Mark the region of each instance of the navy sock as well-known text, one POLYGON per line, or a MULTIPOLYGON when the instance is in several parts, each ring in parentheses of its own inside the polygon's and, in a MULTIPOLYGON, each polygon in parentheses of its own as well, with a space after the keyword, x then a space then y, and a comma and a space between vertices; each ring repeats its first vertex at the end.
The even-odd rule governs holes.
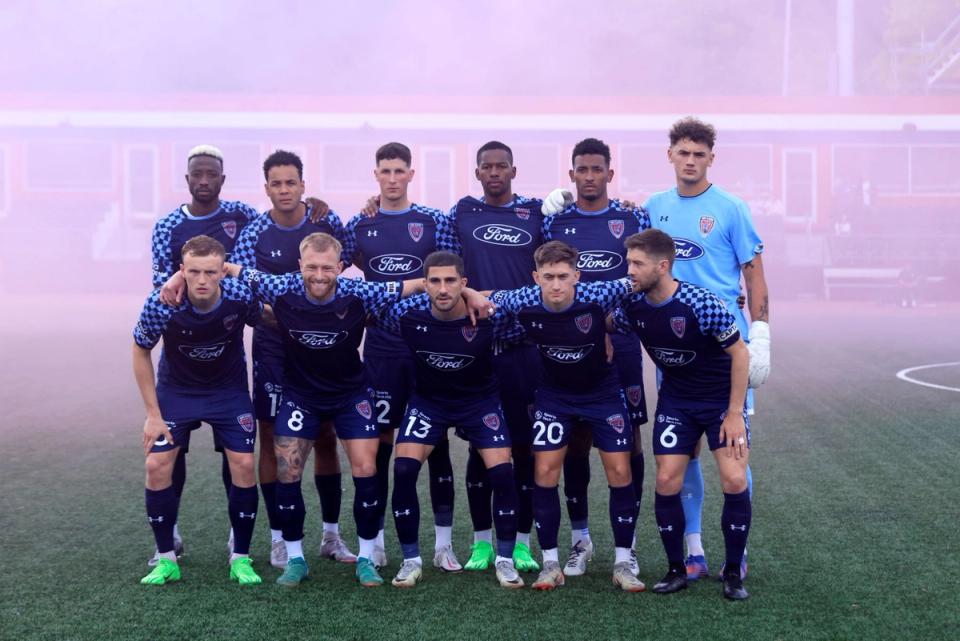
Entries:
POLYGON ((546 488, 535 484, 533 492, 533 511, 540 549, 557 549, 557 543, 560 519, 560 509, 559 492, 557 487, 546 488))
POLYGON ((233 486, 229 463, 226 451, 221 451, 221 479, 228 501, 230 497, 231 489, 233 486))
POLYGON ((510 462, 500 464, 488 470, 493 493, 493 519, 496 527, 497 555, 511 559, 516 541, 517 527, 517 496, 513 466, 510 462))
POLYGON ((639 517, 643 490, 643 483, 645 467, 644 454, 642 453, 632 455, 630 461, 632 476, 632 482, 636 499, 636 508, 635 519, 639 517))
POLYGON ((326 523, 337 523, 339 519, 341 507, 342 489, 342 474, 338 473, 326 475, 314 475, 315 484, 319 497, 322 519, 326 523))
POLYGON ((153 530, 156 543, 156 548, 160 553, 174 551, 173 528, 177 520, 178 500, 174 487, 172 485, 164 489, 160 490, 145 489, 145 505, 149 523, 153 530))
POLYGON ((377 481, 376 476, 364 477, 353 476, 355 491, 353 510, 358 537, 364 539, 375 539, 378 533, 378 525, 379 505, 377 481))
POLYGON ((390 461, 393 450, 393 445, 385 443, 381 441, 378 450, 376 457, 377 501, 378 531, 384 529, 386 512, 388 503, 389 493, 390 461))
POLYGON ((174 465, 172 476, 172 482, 175 493, 178 500, 182 497, 187 475, 186 460, 186 452, 181 448, 178 452, 174 465))
POLYGON ((234 534, 234 542, 233 553, 238 554, 248 554, 251 540, 253 535, 259 498, 256 486, 241 488, 231 484, 228 502, 228 511, 231 524, 234 534))
POLYGON ((466 471, 466 492, 474 531, 482 531, 491 529, 493 523, 491 515, 492 484, 481 456, 472 446, 469 450, 466 471))
POLYGON ((725 546, 726 558, 726 568, 739 568, 744 554, 752 518, 752 509, 749 489, 736 494, 724 493, 724 502, 721 517, 721 522, 725 546))
POLYGON ((683 563, 683 551, 685 520, 680 494, 666 495, 655 493, 655 514, 658 528, 668 561, 672 565, 678 563, 683 563))
POLYGON ((305 518, 305 509, 300 480, 290 483, 276 482, 276 505, 279 523, 285 541, 295 541, 303 539, 304 535, 303 529, 305 518))
POLYGON ((636 500, 633 485, 629 484, 622 487, 609 487, 610 494, 609 501, 609 514, 612 528, 615 547, 626 548, 631 547, 636 523, 636 500))
POLYGON ((260 488, 266 509, 270 530, 281 530, 281 526, 277 508, 276 490, 277 482, 260 482, 260 488))
POLYGON ((397 457, 394 462, 394 482, 392 500, 392 506, 398 538, 404 558, 413 558, 419 556, 419 546, 418 539, 420 515, 420 509, 416 485, 418 475, 421 468, 421 463, 411 457, 397 457))
POLYGON ((435 526, 453 526, 453 516, 455 492, 453 481, 453 472, 449 449, 449 442, 448 438, 443 438, 436 446, 427 459, 429 466, 429 474, 431 502, 434 514, 435 526))
POLYGON ((514 457, 515 480, 517 490, 518 500, 517 532, 529 533, 532 527, 533 519, 532 503, 534 480, 534 461, 532 456, 514 457))
POLYGON ((590 479, 590 463, 589 456, 572 457, 568 456, 564 462, 564 492, 566 499, 568 515, 573 529, 582 529, 588 527, 588 487, 590 479))

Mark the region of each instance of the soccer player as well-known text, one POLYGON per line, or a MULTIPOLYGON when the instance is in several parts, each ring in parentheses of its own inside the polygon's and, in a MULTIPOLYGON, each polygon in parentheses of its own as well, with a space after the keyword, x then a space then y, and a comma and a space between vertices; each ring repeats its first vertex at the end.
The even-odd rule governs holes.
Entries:
POLYGON ((204 421, 210 424, 222 443, 230 466, 232 484, 229 492, 228 511, 234 534, 234 545, 230 559, 230 578, 244 585, 262 582, 253 569, 248 553, 255 522, 258 499, 254 474, 255 428, 247 382, 243 343, 244 324, 256 325, 263 309, 254 300, 248 287, 234 281, 223 280, 225 253, 223 245, 210 237, 198 236, 183 243, 181 271, 188 287, 185 301, 174 308, 161 303, 157 289, 148 297, 134 332, 133 369, 147 415, 143 431, 143 444, 146 457, 145 509, 155 537, 158 559, 152 571, 140 581, 144 584, 161 585, 181 579, 174 542, 174 531, 179 503, 173 483, 173 469, 181 442, 204 421), (155 379, 150 353, 162 337, 164 345, 155 379))
MULTIPOLYGON (((623 238, 651 227, 646 211, 609 199, 608 185, 614 177, 609 146, 596 138, 586 138, 575 145, 572 154, 572 168, 568 175, 576 187, 576 199, 565 203, 562 195, 557 201, 558 190, 552 193, 544 203, 544 212, 549 214, 544 221, 544 238, 567 241, 580 251, 578 268, 584 281, 621 278, 627 275, 623 238)), ((588 485, 590 478, 589 456, 590 452, 589 431, 574 433, 564 471, 564 488, 571 525, 571 549, 563 572, 569 576, 583 575, 594 551, 588 524, 588 485)), ((644 460, 639 429, 647 420, 642 371, 642 352, 636 336, 611 336, 614 361, 619 380, 629 404, 629 417, 634 436, 630 461, 638 514, 642 495, 644 460)), ((631 567, 634 574, 640 573, 636 558, 631 555, 631 567)))
POLYGON ((535 254, 536 270, 533 275, 538 286, 494 292, 491 298, 499 308, 517 318, 530 339, 537 345, 542 359, 543 379, 536 392, 532 442, 535 459, 534 517, 543 558, 542 569, 532 588, 546 591, 564 584, 564 575, 558 561, 557 540, 560 517, 558 481, 575 421, 586 423, 599 450, 610 489, 609 512, 616 550, 613 580, 618 587, 631 592, 642 591, 645 585, 631 572, 630 554, 636 519, 636 498, 631 476, 630 456, 633 438, 626 402, 615 368, 607 361, 605 321, 606 314, 628 297, 632 290, 629 279, 580 283, 579 257, 576 250, 561 241, 551 241, 538 248, 535 254))
POLYGON ((652 444, 657 466, 655 507, 656 520, 669 564, 667 575, 651 589, 658 593, 671 593, 687 588, 688 579, 683 554, 684 513, 680 495, 685 469, 702 435, 706 434, 710 450, 714 452, 724 496, 721 524, 727 555, 722 576, 724 597, 738 601, 749 597, 742 583, 740 568, 751 523, 752 509, 746 474, 750 446, 745 404, 750 356, 733 315, 719 297, 705 289, 674 279, 671 269, 676 257, 676 244, 664 231, 653 229, 629 237, 626 241, 629 274, 639 292, 615 312, 611 320, 622 331, 636 333, 662 373, 652 444))
POLYGON ((455 425, 459 435, 470 442, 484 462, 493 491, 493 510, 497 536, 495 565, 497 580, 503 587, 520 588, 524 585, 512 561, 516 538, 517 494, 511 457, 511 440, 500 405, 498 383, 494 375, 493 348, 495 340, 509 340, 512 334, 521 335, 524 331, 501 312, 489 320, 473 324, 462 295, 466 282, 463 259, 451 252, 433 252, 424 261, 425 295, 416 296, 388 307, 382 314, 383 326, 401 336, 413 356, 415 365, 415 389, 409 400, 401 429, 397 438, 392 506, 404 560, 392 583, 395 587, 414 587, 423 576, 418 538, 420 513, 416 483, 422 463, 447 430, 455 425))
MULTIPOLYGON (((750 388, 756 388, 767 379, 770 369, 769 299, 762 261, 763 244, 754 226, 746 203, 710 182, 706 173, 713 162, 716 133, 712 126, 692 118, 685 118, 675 123, 670 131, 667 156, 676 173, 676 187, 652 195, 644 205, 649 211, 653 226, 664 231, 673 237, 678 249, 673 272, 680 279, 704 287, 720 296, 736 319, 742 336, 747 340, 750 353, 750 388), (746 286, 747 302, 752 323, 748 323, 736 300, 740 292, 741 275, 746 286)), ((687 565, 688 577, 693 580, 710 575, 701 540, 701 517, 704 492, 703 476, 697 454, 699 448, 687 467, 682 496, 686 521, 687 565)), ((748 393, 748 412, 753 413, 752 391, 748 393)), ((747 479, 752 491, 752 477, 748 466, 747 479)), ((741 572, 745 577, 747 566, 745 556, 741 572)))
MULTIPOLYGON (((367 281, 380 282, 407 278, 423 278, 423 260, 434 250, 455 250, 453 234, 448 218, 438 210, 411 203, 408 196, 408 187, 415 173, 411 166, 412 158, 409 147, 392 141, 380 147, 375 154, 374 176, 380 187, 380 209, 374 218, 359 213, 346 224, 343 259, 360 267, 367 281)), ((382 568, 387 562, 383 538, 383 519, 386 508, 390 458, 393 448, 394 430, 399 428, 412 387, 414 365, 408 349, 400 338, 383 329, 374 316, 368 329, 364 346, 364 363, 368 383, 373 390, 376 418, 382 434, 377 460, 380 518, 380 528, 373 562, 382 568)), ((435 519, 435 565, 450 573, 463 570, 452 549, 452 533, 454 490, 448 440, 443 438, 430 455, 430 489, 435 519)))

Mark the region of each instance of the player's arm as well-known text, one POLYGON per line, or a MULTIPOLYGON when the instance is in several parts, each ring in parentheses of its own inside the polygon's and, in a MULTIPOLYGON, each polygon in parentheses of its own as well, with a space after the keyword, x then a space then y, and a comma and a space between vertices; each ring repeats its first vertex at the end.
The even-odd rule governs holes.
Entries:
POLYGON ((260 315, 260 324, 270 327, 275 329, 279 327, 273 309, 271 305, 263 305, 260 315))
POLYGON ((762 257, 758 252, 751 261, 742 265, 742 271, 747 292, 747 302, 752 323, 749 332, 749 386, 756 389, 766 381, 770 372, 769 294, 763 268, 762 257))
POLYGON ((738 338, 736 342, 725 348, 725 352, 731 356, 731 382, 730 397, 727 411, 721 425, 719 437, 721 442, 725 443, 725 453, 727 457, 733 456, 738 459, 743 457, 747 449, 746 442, 746 429, 743 415, 748 378, 750 356, 747 347, 742 338, 738 338))
POLYGON ((136 381, 143 401, 146 414, 146 418, 143 428, 143 445, 145 457, 148 454, 154 443, 164 437, 173 444, 173 437, 162 418, 157 398, 154 371, 151 356, 151 350, 142 347, 134 342, 133 349, 133 368, 136 381))

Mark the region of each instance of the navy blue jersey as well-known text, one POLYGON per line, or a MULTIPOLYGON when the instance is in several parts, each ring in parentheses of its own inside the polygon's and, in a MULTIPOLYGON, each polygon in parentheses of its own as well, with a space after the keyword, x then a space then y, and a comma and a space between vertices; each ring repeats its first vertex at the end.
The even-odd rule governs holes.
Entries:
POLYGON ((152 239, 153 287, 160 287, 179 269, 182 260, 181 253, 182 247, 189 239, 199 235, 204 235, 214 238, 223 244, 227 253, 227 260, 231 260, 231 254, 240 233, 258 214, 255 209, 239 201, 220 201, 219 206, 214 212, 204 216, 192 216, 185 204, 158 220, 153 228, 152 239))
POLYGON ((316 302, 307 297, 301 273, 267 275, 256 270, 244 269, 240 274, 261 300, 272 305, 284 344, 284 389, 292 389, 300 396, 310 400, 320 407, 337 408, 354 396, 363 383, 363 368, 358 349, 362 338, 366 316, 399 299, 402 292, 402 283, 394 282, 376 283, 338 277, 336 291, 330 301, 316 302))
POLYGON ((253 326, 258 323, 263 308, 246 285, 235 279, 221 280, 221 297, 215 308, 206 312, 197 311, 187 298, 176 308, 160 303, 158 288, 147 298, 133 334, 135 343, 145 349, 152 349, 163 337, 163 347, 158 368, 158 385, 206 392, 219 389, 247 390, 247 375, 243 343, 243 328, 245 324, 253 326))
POLYGON ((626 252, 624 241, 628 236, 650 228, 650 221, 646 210, 625 208, 618 200, 611 200, 607 209, 595 212, 584 212, 572 204, 561 213, 544 217, 543 235, 546 240, 560 240, 576 248, 579 252, 578 268, 581 272, 581 280, 585 282, 621 278, 627 275, 626 252))
POLYGON ((644 294, 635 294, 614 312, 614 321, 620 333, 636 333, 663 376, 659 397, 693 407, 719 406, 726 407, 729 402, 731 383, 731 358, 724 350, 739 341, 740 335, 736 320, 718 296, 703 288, 681 281, 678 288, 671 298, 657 305, 649 304, 644 294))
MULTIPOLYGON (((419 278, 423 276, 423 261, 430 253, 440 250, 459 252, 450 219, 439 210, 412 203, 410 208, 400 211, 380 211, 376 217, 368 217, 358 214, 348 221, 345 230, 344 251, 345 260, 350 261, 362 270, 366 281, 381 282, 419 278)), ((365 354, 392 355, 408 353, 400 338, 380 329, 378 320, 374 317, 365 345, 365 354)))
POLYGON ((543 388, 581 395, 605 394, 620 387, 614 366, 607 362, 605 344, 607 314, 628 297, 632 290, 630 279, 577 284, 573 305, 560 312, 551 311, 543 303, 540 287, 529 287, 513 290, 501 290, 494 292, 491 298, 497 306, 518 319, 528 338, 538 346, 543 366, 543 388))
POLYGON ((293 227, 281 226, 274 221, 269 212, 265 212, 244 229, 237 241, 231 262, 269 274, 282 274, 299 271, 300 243, 307 236, 316 232, 325 232, 344 244, 344 234, 342 222, 332 210, 321 220, 315 224, 309 220, 309 209, 302 221, 293 227))
POLYGON ((381 314, 383 328, 401 336, 413 356, 415 365, 415 391, 417 396, 445 405, 459 405, 498 395, 498 384, 494 374, 493 345, 495 340, 508 340, 523 332, 504 311, 499 311, 490 319, 478 321, 474 326, 468 317, 452 320, 438 320, 431 312, 431 303, 428 294, 421 294, 386 307, 381 314))
POLYGON ((503 206, 493 206, 471 196, 460 199, 449 213, 465 265, 465 272, 469 286, 478 290, 515 289, 532 284, 532 273, 535 269, 534 252, 544 242, 543 227, 542 201, 514 195, 513 201, 503 206))

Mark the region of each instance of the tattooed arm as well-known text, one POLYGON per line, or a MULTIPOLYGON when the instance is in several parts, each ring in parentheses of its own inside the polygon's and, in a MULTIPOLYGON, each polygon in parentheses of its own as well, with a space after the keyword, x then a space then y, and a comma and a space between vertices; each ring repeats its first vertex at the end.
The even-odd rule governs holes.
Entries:
POLYGON ((756 254, 751 261, 741 266, 747 291, 747 299, 751 320, 769 322, 769 295, 764 273, 761 254, 756 254))

